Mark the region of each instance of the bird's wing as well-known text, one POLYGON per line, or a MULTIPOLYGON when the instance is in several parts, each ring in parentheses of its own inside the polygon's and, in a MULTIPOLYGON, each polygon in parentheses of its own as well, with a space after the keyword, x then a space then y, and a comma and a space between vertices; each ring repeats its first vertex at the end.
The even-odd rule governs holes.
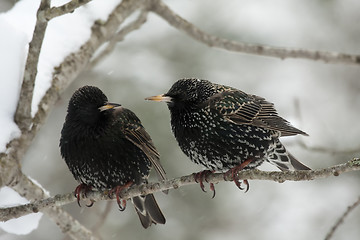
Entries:
POLYGON ((251 125, 267 129, 281 132, 281 136, 287 136, 299 134, 307 135, 306 133, 294 127, 287 121, 278 115, 273 103, 268 102, 264 98, 253 95, 249 95, 239 90, 227 90, 214 95, 208 101, 210 108, 214 109, 224 116, 228 120, 236 124, 242 124, 251 125))
POLYGON ((126 121, 126 126, 124 126, 124 132, 126 139, 133 143, 137 147, 144 152, 144 153, 148 158, 154 167, 159 176, 161 180, 166 180, 166 174, 164 169, 160 163, 160 157, 159 153, 155 147, 150 136, 146 131, 144 127, 142 126, 140 121, 134 113, 127 109, 123 108, 120 110, 122 114, 126 114, 126 117, 132 121, 126 121))
POLYGON ((135 128, 131 129, 127 129, 125 130, 125 134, 126 138, 143 151, 150 161, 159 175, 161 179, 162 180, 166 180, 166 175, 165 171, 160 163, 159 158, 160 156, 153 143, 149 135, 142 126, 138 126, 135 128))

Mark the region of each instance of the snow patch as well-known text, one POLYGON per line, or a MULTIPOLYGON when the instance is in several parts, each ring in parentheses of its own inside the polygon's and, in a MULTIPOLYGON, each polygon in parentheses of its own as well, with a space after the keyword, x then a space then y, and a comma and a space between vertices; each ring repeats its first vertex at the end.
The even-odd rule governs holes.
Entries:
MULTIPOLYGON (((5 231, 9 233, 20 235, 25 235, 38 228, 39 222, 43 214, 41 213, 33 213, 16 219, 12 219, 6 222, 0 222, 0 228, 5 231)), ((15 191, 8 187, 4 187, 0 189, 0 207, 7 207, 16 206, 22 204, 26 204, 30 202, 21 196, 15 191)))

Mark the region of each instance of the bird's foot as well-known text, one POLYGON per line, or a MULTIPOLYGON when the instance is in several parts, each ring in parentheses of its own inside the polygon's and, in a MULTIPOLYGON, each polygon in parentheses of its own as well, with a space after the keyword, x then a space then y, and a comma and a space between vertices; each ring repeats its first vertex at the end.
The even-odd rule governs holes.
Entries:
POLYGON ((124 211, 126 208, 126 201, 125 199, 121 199, 120 196, 121 191, 125 190, 123 189, 128 189, 132 184, 133 186, 133 182, 130 181, 124 185, 117 186, 109 191, 109 196, 110 196, 115 192, 117 202, 120 211, 124 211))
POLYGON ((228 171, 225 173, 224 178, 231 174, 231 178, 234 182, 237 187, 241 190, 245 190, 244 189, 241 185, 242 182, 246 185, 245 192, 246 193, 249 189, 249 183, 247 179, 245 179, 242 181, 239 178, 238 172, 244 169, 252 160, 253 159, 249 159, 232 168, 228 171))
POLYGON ((207 179, 207 178, 209 174, 213 173, 215 171, 208 170, 204 170, 197 173, 194 173, 194 177, 195 181, 196 182, 200 184, 200 188, 201 188, 203 192, 206 192, 205 187, 203 183, 204 180, 209 183, 210 186, 210 189, 213 193, 212 199, 213 198, 215 197, 215 188, 213 183, 211 181, 210 184, 207 179))
MULTIPOLYGON (((87 198, 87 192, 92 190, 92 187, 88 185, 81 183, 81 184, 77 186, 74 192, 74 196, 77 198, 77 202, 79 206, 80 207, 81 207, 80 203, 81 193, 82 191, 87 198)), ((91 200, 91 204, 90 204, 86 206, 91 207, 93 204, 95 202, 91 200)))

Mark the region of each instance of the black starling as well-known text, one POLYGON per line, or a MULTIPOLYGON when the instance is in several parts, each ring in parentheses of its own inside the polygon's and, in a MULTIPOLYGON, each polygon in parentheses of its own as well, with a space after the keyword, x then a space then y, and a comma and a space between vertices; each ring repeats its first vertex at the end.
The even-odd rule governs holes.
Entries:
MULTIPOLYGON (((181 149, 193 162, 205 166, 208 170, 215 171, 237 170, 254 168, 262 164, 265 160, 273 164, 282 170, 309 170, 309 168, 298 161, 288 152, 279 140, 280 136, 288 136, 300 134, 307 135, 306 133, 290 125, 288 121, 278 116, 273 104, 258 96, 250 95, 231 87, 212 83, 208 81, 194 78, 188 78, 177 80, 166 94, 146 98, 147 100, 160 101, 166 102, 171 114, 171 122, 172 130, 181 149)), ((234 178, 235 183, 240 186, 234 178)))
MULTIPOLYGON (((119 198, 119 194, 121 190, 134 184, 139 184, 146 183, 151 166, 154 166, 161 179, 165 179, 165 172, 159 162, 159 155, 150 137, 135 114, 131 111, 118 104, 109 103, 107 98, 99 88, 91 86, 84 86, 75 92, 69 102, 67 116, 61 133, 60 146, 61 153, 74 177, 80 184, 75 191, 79 202, 80 192, 84 189, 94 188, 100 190, 111 189, 116 192, 118 202, 120 209, 122 209, 119 198)), ((144 228, 148 227, 153 223, 165 224, 165 219, 155 200, 154 195, 150 194, 149 195, 138 197, 132 199, 137 213, 144 228)), ((123 200, 124 208, 127 202, 123 200)))

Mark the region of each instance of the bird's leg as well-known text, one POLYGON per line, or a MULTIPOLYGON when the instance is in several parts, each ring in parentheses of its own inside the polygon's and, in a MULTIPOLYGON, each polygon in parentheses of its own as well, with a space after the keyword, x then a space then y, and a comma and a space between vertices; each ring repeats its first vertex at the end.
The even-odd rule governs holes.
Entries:
MULTIPOLYGON (((227 172, 225 173, 224 177, 229 176, 227 175, 231 174, 231 177, 235 184, 240 190, 244 190, 241 186, 241 181, 238 177, 238 172, 244 169, 253 159, 247 159, 247 160, 236 166, 232 168, 227 172)), ((244 178, 243 182, 246 186, 245 194, 249 189, 249 182, 245 179, 244 178)))
POLYGON ((122 190, 127 189, 132 185, 133 185, 133 182, 130 181, 124 185, 117 186, 111 190, 110 189, 109 196, 111 196, 114 191, 115 191, 117 203, 120 211, 124 211, 126 208, 126 200, 122 199, 120 199, 120 194, 122 190))
MULTIPOLYGON (((77 202, 79 206, 80 207, 81 207, 80 203, 81 193, 83 190, 85 197, 86 195, 86 193, 92 189, 92 187, 87 185, 83 183, 81 183, 81 184, 77 186, 74 192, 74 196, 77 198, 77 202)), ((87 207, 91 207, 92 206, 94 202, 92 200, 92 203, 87 207)))
MULTIPOLYGON (((208 182, 207 177, 210 174, 214 172, 215 171, 208 170, 204 170, 197 173, 194 173, 194 178, 196 182, 200 184, 200 188, 201 188, 203 192, 206 192, 205 187, 203 183, 204 179, 207 183, 208 182)), ((216 197, 215 196, 215 189, 214 184, 210 182, 210 190, 213 191, 213 195, 212 198, 216 197)))

